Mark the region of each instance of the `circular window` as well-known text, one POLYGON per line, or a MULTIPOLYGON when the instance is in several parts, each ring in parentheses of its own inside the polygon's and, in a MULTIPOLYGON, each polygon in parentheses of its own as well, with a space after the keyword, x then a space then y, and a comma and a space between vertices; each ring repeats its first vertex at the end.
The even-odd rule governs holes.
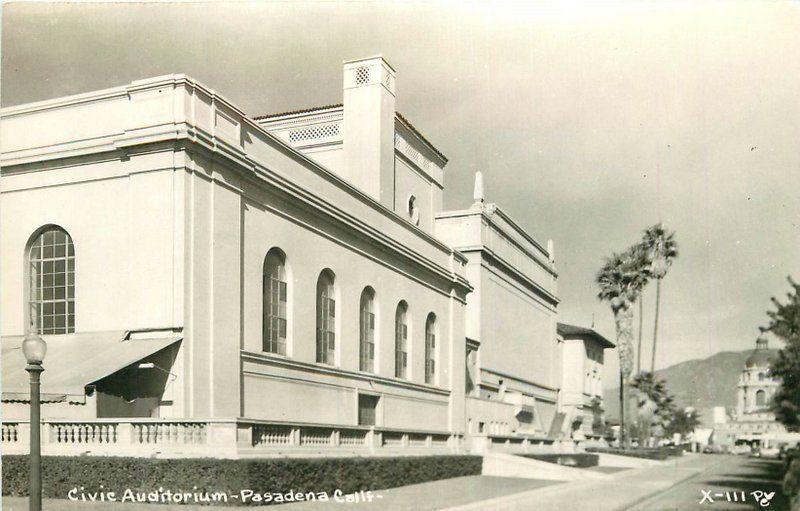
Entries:
POLYGON ((419 225, 419 210, 416 197, 414 195, 410 195, 408 199, 407 207, 407 211, 410 221, 415 225, 419 225))

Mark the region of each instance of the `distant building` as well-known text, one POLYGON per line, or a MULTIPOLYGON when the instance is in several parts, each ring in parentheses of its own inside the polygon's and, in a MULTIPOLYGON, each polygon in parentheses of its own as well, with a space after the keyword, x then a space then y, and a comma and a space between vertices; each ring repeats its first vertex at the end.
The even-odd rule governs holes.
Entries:
POLYGON ((579 430, 586 436, 600 436, 592 430, 595 412, 591 404, 594 400, 601 405, 603 388, 602 381, 605 349, 615 348, 615 344, 592 329, 562 323, 558 323, 557 330, 559 339, 562 344, 562 372, 561 405, 560 410, 564 415, 564 422, 572 430, 579 430))
POLYGON ((768 350, 768 340, 761 338, 756 341, 756 348, 746 360, 745 365, 741 373, 737 388, 737 406, 729 425, 732 432, 736 438, 750 437, 755 438, 766 433, 785 432, 783 425, 776 421, 774 413, 770 411, 770 405, 773 397, 780 385, 780 381, 770 375, 770 364, 775 356, 775 351, 768 350))

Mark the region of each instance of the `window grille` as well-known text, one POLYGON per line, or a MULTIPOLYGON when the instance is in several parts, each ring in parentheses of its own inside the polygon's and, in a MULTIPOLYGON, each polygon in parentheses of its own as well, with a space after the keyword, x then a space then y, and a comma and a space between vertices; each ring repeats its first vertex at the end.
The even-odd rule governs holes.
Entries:
POLYGON ((356 85, 364 85, 369 83, 370 79, 370 69, 367 67, 359 67, 356 71, 356 85))
POLYGON ((335 322, 336 306, 334 296, 333 274, 325 270, 319 277, 317 288, 317 362, 334 365, 335 361, 335 322))
POLYGON ((425 362, 425 382, 429 384, 435 383, 436 369, 435 353, 436 349, 436 337, 435 326, 436 320, 435 315, 431 313, 428 317, 426 324, 425 362))
POLYGON ((340 133, 340 124, 331 124, 307 127, 291 131, 289 134, 289 141, 292 143, 328 138, 338 136, 340 133))
POLYGON ((56 226, 43 231, 36 239, 29 250, 29 267, 30 275, 29 304, 30 322, 39 334, 60 334, 73 333, 75 329, 75 261, 74 246, 69 234, 56 226))
POLYGON ((362 292, 360 311, 360 348, 359 367, 361 371, 374 372, 375 325, 374 304, 374 293, 371 288, 367 288, 362 292))
POLYGON ((407 307, 404 301, 398 305, 396 316, 395 341, 395 377, 400 378, 407 378, 408 356, 408 337, 407 314, 407 307))
POLYGON ((286 356, 287 322, 287 287, 285 271, 285 259, 279 251, 273 249, 268 254, 265 260, 263 278, 263 351, 286 356))
POLYGON ((372 426, 376 425, 376 411, 379 399, 378 396, 359 394, 358 399, 358 415, 359 425, 368 426, 372 426))

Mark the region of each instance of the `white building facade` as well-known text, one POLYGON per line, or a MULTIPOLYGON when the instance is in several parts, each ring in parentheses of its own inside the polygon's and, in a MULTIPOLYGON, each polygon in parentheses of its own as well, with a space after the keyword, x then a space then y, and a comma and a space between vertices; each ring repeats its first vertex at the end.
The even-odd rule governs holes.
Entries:
POLYGON ((559 401, 559 348, 555 330, 556 294, 552 255, 503 214, 478 208, 466 216, 485 227, 485 233, 454 238, 447 225, 462 214, 442 212, 445 157, 395 110, 395 71, 383 58, 377 57, 344 63, 343 104, 252 119, 215 92, 183 75, 152 78, 117 88, 7 108, 2 111, 2 315, 4 450, 24 449, 27 382, 19 347, 26 330, 38 331, 49 342, 43 381, 46 453, 70 453, 78 442, 89 446, 87 452, 237 456, 298 453, 461 450, 473 424, 475 434, 509 435, 526 447, 531 439, 546 440, 559 401), (498 319, 480 304, 502 302, 498 319))
POLYGON ((780 385, 780 381, 770 375, 770 364, 777 354, 773 350, 769 350, 767 339, 759 338, 756 343, 756 348, 746 360, 745 365, 741 373, 737 387, 737 406, 729 426, 735 438, 754 439, 768 433, 785 433, 787 429, 783 425, 776 421, 774 413, 770 410, 773 397, 780 385))

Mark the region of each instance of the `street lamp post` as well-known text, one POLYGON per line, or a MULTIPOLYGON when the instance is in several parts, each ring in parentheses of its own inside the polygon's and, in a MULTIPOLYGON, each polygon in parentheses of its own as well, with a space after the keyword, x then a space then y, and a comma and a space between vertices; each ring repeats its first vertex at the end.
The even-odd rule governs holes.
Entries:
POLYGON ((28 332, 25 337, 22 346, 23 353, 27 362, 26 370, 30 376, 30 407, 30 486, 29 507, 30 511, 42 511, 41 458, 40 411, 40 377, 43 370, 42 364, 47 348, 46 342, 40 336, 33 332, 28 332))

